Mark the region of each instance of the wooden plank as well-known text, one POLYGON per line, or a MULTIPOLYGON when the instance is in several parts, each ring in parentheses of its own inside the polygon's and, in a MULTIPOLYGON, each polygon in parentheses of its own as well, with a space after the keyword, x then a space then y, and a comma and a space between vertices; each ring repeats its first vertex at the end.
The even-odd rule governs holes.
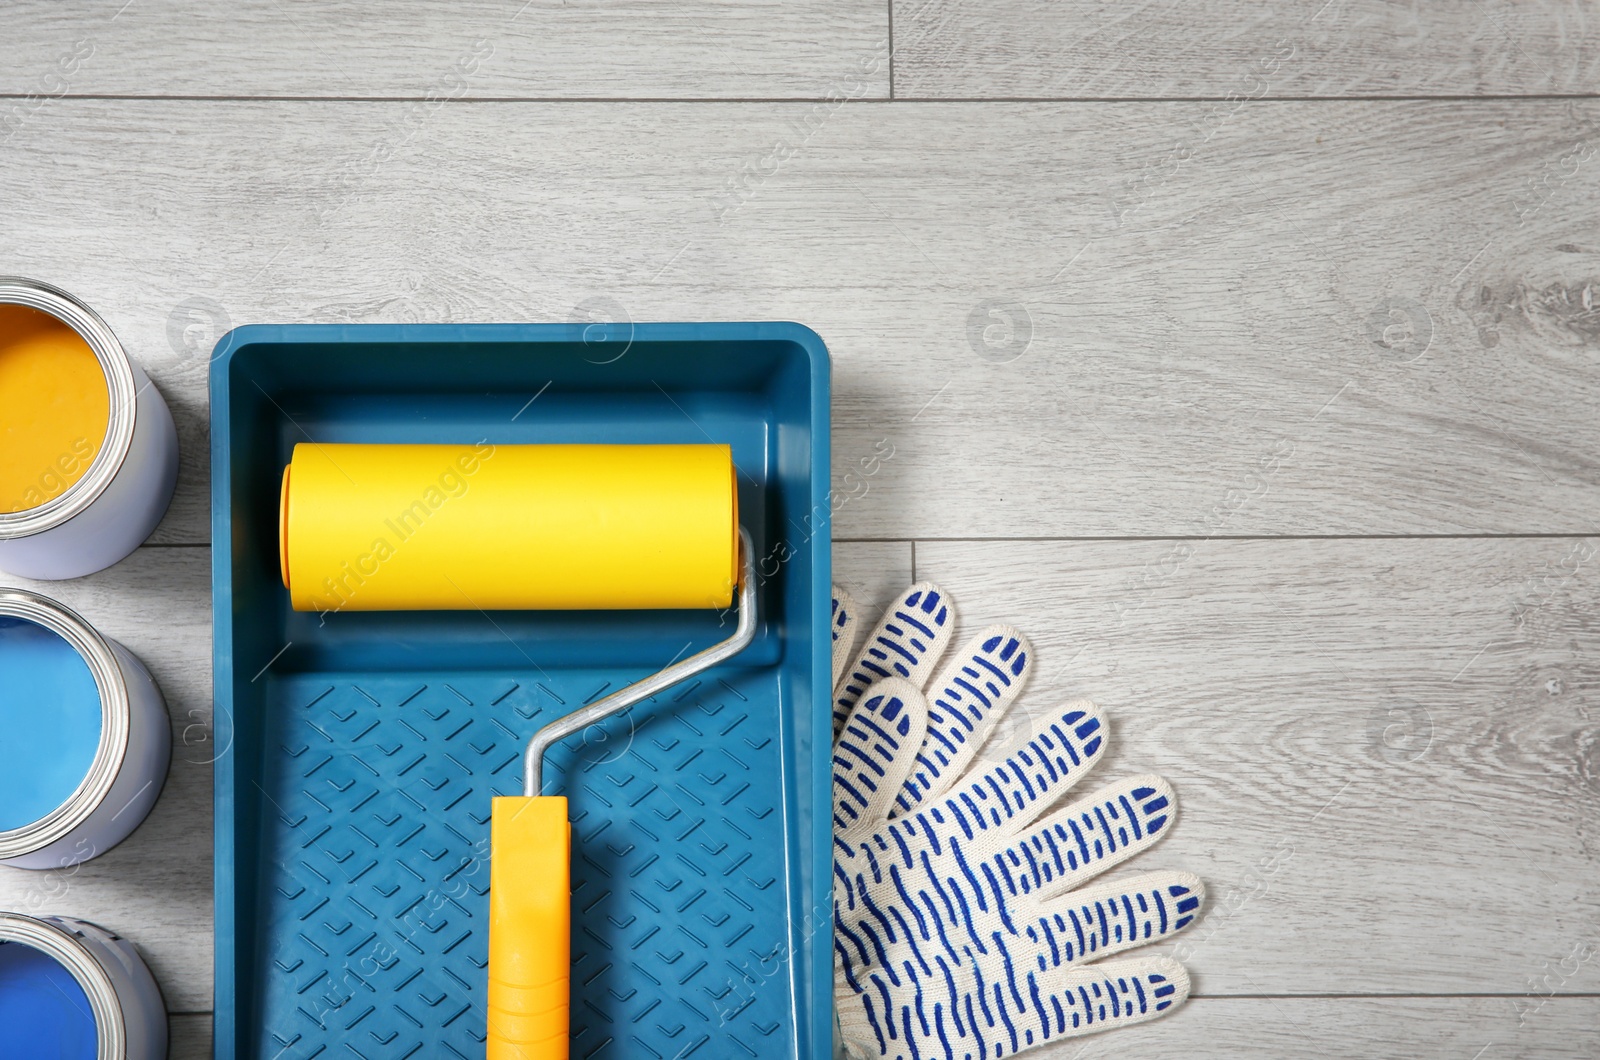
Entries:
POLYGON ((1393 4, 1377 0, 1304 0, 1265 6, 1234 0, 1182 5, 1079 0, 1064 4, 1045 0, 894 0, 895 88, 896 98, 1213 98, 1593 94, 1600 71, 1600 54, 1591 46, 1595 10, 1589 5, 1546 0, 1537 3, 1393 4))
MULTIPOLYGON (((64 95, 399 98, 423 101, 410 120, 430 118, 444 100, 492 98, 822 98, 834 92, 851 99, 888 97, 887 6, 838 0, 744 2, 695 0, 663 5, 641 1, 569 5, 540 0, 430 0, 379 13, 355 2, 289 6, 272 0, 243 0, 224 11, 194 8, 177 0, 139 0, 68 9, 40 0, 8 5, 6 34, 0 41, 0 93, 22 97, 19 113, 28 114, 38 100, 64 95)), ((14 102, 0 100, 0 116, 14 102)))
POLYGON ((1362 1060, 1379 1057, 1450 1060, 1494 1060, 1498 1057, 1584 1058, 1594 1056, 1600 1047, 1600 1000, 1585 998, 1540 999, 1478 998, 1196 998, 1173 1016, 1124 1031, 1065 1042, 1023 1054, 1033 1060, 1169 1060, 1174 1056, 1239 1060, 1316 1056, 1320 1058, 1362 1060))
POLYGON ((0 908, 38 915, 63 914, 90 920, 133 940, 151 966, 169 1008, 178 1011, 209 1011, 212 1004, 212 768, 216 750, 211 740, 211 638, 208 548, 143 548, 121 564, 90 578, 64 582, 34 582, 7 577, 4 584, 27 588, 67 604, 106 635, 118 640, 146 664, 163 692, 172 721, 172 762, 163 792, 145 822, 121 844, 101 856, 68 870, 34 871, 0 867, 0 908))
MULTIPOLYGON (((918 576, 938 581, 954 599, 965 628, 1009 620, 1032 637, 1037 670, 1020 708, 1037 713, 1078 695, 1094 698, 1110 717, 1112 744, 1100 780, 1149 771, 1168 777, 1181 797, 1177 828, 1136 868, 1186 867, 1206 880, 1210 903, 1205 917, 1175 947, 1206 995, 1421 993, 1523 994, 1584 944, 1600 954, 1600 895, 1592 885, 1600 857, 1589 838, 1600 824, 1593 757, 1600 720, 1600 612, 1595 593, 1600 539, 918 543, 918 576)), ((1581 959, 1549 992, 1600 992, 1600 962, 1581 959)))
POLYGON ((833 584, 846 590, 862 611, 867 628, 898 594, 915 581, 912 571, 911 547, 909 542, 836 542, 833 547, 833 584))
POLYGON ((211 1014, 190 1014, 169 1017, 169 1045, 168 1060, 212 1060, 213 1020, 211 1014))
MULTIPOLYGON (((1367 1060, 1374 1056, 1475 1060, 1517 1055, 1563 1060, 1587 1060, 1600 1049, 1600 1002, 1593 998, 1195 998, 1181 1011, 1143 1027, 1046 1046, 1025 1054, 1033 1060, 1097 1060, 1114 1057, 1130 1060, 1168 1060, 1177 1054, 1195 1060, 1277 1060, 1281 1057, 1315 1055, 1333 1060, 1367 1060)), ((211 1016, 185 1015, 171 1018, 171 1060, 210 1060, 211 1016)))
POLYGON ((185 463, 178 501, 155 541, 206 541, 205 362, 217 329, 241 322, 567 321, 598 306, 634 319, 790 319, 817 327, 835 355, 835 490, 885 443, 893 450, 834 526, 842 538, 1592 532, 1600 493, 1600 377, 1590 367, 1600 336, 1592 306, 1600 267, 1600 103, 1273 103, 1244 108, 1212 130, 1209 104, 1060 105, 492 104, 461 106, 414 138, 393 138, 405 104, 56 102, 9 142, 0 177, 0 234, 13 271, 54 281, 90 300, 152 371, 184 424, 185 463))

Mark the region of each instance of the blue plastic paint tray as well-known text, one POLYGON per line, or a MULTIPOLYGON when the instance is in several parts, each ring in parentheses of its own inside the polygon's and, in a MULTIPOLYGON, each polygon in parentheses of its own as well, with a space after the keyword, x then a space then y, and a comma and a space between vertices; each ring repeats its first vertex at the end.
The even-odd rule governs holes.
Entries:
POLYGON ((539 725, 728 635, 732 618, 709 612, 348 612, 322 616, 292 612, 278 575, 277 510, 281 472, 296 442, 730 443, 739 473, 740 510, 758 555, 760 634, 737 659, 560 745, 547 760, 546 792, 567 794, 574 826, 572 1056, 602 1058, 824 1057, 831 1045, 828 356, 818 336, 794 323, 620 325, 252 326, 234 330, 218 344, 211 372, 216 714, 216 1057, 221 1058, 475 1058, 483 1056, 490 798, 521 793, 521 749, 539 725))

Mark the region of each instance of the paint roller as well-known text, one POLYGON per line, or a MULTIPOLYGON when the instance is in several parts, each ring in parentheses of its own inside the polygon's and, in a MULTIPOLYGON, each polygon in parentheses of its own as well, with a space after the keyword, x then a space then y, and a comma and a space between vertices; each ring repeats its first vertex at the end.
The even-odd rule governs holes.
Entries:
POLYGON ((487 1060, 564 1060, 568 1055, 570 948, 570 832, 566 797, 542 795, 542 756, 558 741, 731 657, 752 642, 755 630, 753 555, 748 534, 739 526, 734 468, 727 445, 430 445, 298 444, 283 477, 279 546, 283 579, 295 610, 327 613, 351 610, 728 608, 738 587, 738 622, 732 637, 542 727, 526 745, 523 795, 492 800, 487 1060))

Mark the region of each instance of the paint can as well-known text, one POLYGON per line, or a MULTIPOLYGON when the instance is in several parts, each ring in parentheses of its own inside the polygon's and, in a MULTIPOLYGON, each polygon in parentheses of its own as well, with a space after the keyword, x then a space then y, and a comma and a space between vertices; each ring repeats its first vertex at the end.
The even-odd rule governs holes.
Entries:
POLYGON ((164 784, 171 753, 171 725, 162 695, 145 666, 119 643, 100 634, 72 610, 44 597, 20 589, 0 589, 0 740, 8 760, 0 770, 0 864, 33 870, 69 867, 107 851, 127 837, 146 817, 164 784))
POLYGON ((177 478, 178 448, 174 422, 165 400, 97 313, 65 291, 34 280, 0 276, 0 526, 0 571, 35 579, 73 579, 108 567, 131 553, 151 534, 169 505, 177 478))
POLYGON ((70 1060, 162 1060, 167 1056, 168 1028, 163 1000, 152 974, 132 943, 92 923, 60 916, 38 918, 0 910, 0 1047, 7 1056, 58 1057, 70 1060))

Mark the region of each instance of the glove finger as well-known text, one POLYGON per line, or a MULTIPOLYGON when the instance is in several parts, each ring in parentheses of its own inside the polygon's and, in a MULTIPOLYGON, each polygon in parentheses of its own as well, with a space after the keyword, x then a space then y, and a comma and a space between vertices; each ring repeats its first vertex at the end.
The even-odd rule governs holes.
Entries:
POLYGON ((1095 703, 1080 699, 1043 716, 1024 738, 1007 751, 1005 759, 978 775, 969 774, 954 785, 949 793, 898 819, 891 829, 923 821, 921 832, 972 837, 981 832, 995 832, 1002 836, 1017 834, 1075 784, 1097 763, 1104 746, 1105 723, 1095 703))
POLYGON ((1062 967, 1041 971, 999 947, 953 962, 938 954, 930 963, 904 962, 891 983, 887 968, 868 972, 860 990, 838 997, 840 1033, 855 1055, 906 1057, 929 1054, 912 1043, 947 1042, 957 1055, 1003 1058, 1048 1042, 1145 1022, 1173 1011, 1189 997, 1190 981, 1186 969, 1173 958, 1157 956, 1079 967, 1062 967))
MULTIPOLYGON (((835 859, 836 893, 854 913, 857 893, 890 882, 897 889, 923 874, 935 880, 934 892, 902 893, 898 898, 909 909, 922 909, 917 921, 922 928, 949 920, 969 937, 979 930, 973 918, 996 913, 1010 930, 1016 927, 1006 908, 1022 890, 1016 872, 1007 883, 998 869, 1025 824, 1072 784, 1099 758, 1104 725, 1094 704, 1080 700, 1044 719, 1026 741, 1013 749, 1008 759, 976 779, 969 778, 955 793, 891 822, 862 841, 842 835, 839 822, 852 820, 850 798, 856 783, 847 776, 852 791, 839 794, 841 766, 855 760, 835 755, 835 859)), ((942 945, 955 946, 940 928, 942 945)), ((857 809, 856 818, 871 821, 857 809)))
MULTIPOLYGON (((892 821, 876 851, 869 842, 867 856, 877 876, 888 875, 898 892, 899 903, 913 911, 926 941, 936 939, 951 960, 956 960, 963 937, 983 952, 996 928, 1009 936, 1038 927, 1042 916, 1060 914, 1063 925, 1081 933, 1090 929, 1077 925, 1070 907, 1052 902, 1076 903, 1085 892, 1100 899, 1100 892, 1067 891, 1152 845, 1171 815, 1175 797, 1160 777, 1135 777, 1110 786, 1062 810, 994 854, 998 843, 968 825, 979 817, 947 802, 940 821, 931 810, 892 821), (934 893, 907 886, 919 866, 936 882, 934 893)), ((1130 909, 1140 908, 1150 924, 1166 933, 1188 925, 1196 902, 1176 910, 1187 898, 1172 894, 1165 898, 1130 898, 1130 909)), ((1122 939, 1118 932, 1134 930, 1121 921, 1095 920, 1107 937, 1076 936, 1075 958, 1081 959, 1086 945, 1093 954, 1122 939)), ((1199 880, 1186 875, 1182 883, 1199 888, 1199 880)))
POLYGON ((846 836, 885 819, 895 797, 914 762, 913 750, 924 742, 927 721, 927 703, 918 687, 898 677, 875 683, 853 707, 835 743, 833 757, 833 830, 835 842, 847 856, 853 849, 846 836))
POLYGON ((954 609, 941 589, 931 583, 921 582, 907 590, 884 614, 859 653, 834 697, 834 724, 836 735, 851 708, 870 685, 881 679, 898 676, 921 688, 947 645, 954 625, 954 609))
POLYGON ((1147 944, 1159 942, 1191 925, 1200 915, 1206 894, 1201 879, 1188 872, 1167 870, 1115 880, 1071 892, 1049 901, 1037 921, 1024 929, 1024 936, 1039 947, 1035 963, 1040 972, 1059 965, 1084 963, 1147 944))
MULTIPOLYGON (((1089 961, 1174 935, 1194 922, 1205 899, 1205 886, 1195 874, 1163 870, 1062 893, 1066 862, 1078 853, 1058 837, 1067 829, 1042 828, 1014 847, 987 858, 982 855, 982 841, 947 835, 946 841, 911 849, 908 834, 894 835, 926 820, 919 817, 891 825, 890 843, 865 845, 876 881, 887 881, 891 888, 878 893, 877 903, 915 927, 895 934, 893 922, 882 922, 882 938, 903 947, 899 957, 926 965, 935 952, 954 962, 968 945, 983 957, 1007 938, 1026 937, 1035 952, 1020 955, 1043 968, 1089 961)), ((1149 789, 1155 778, 1134 778, 1076 804, 1074 811, 1097 821, 1131 789, 1149 789)), ((1143 848, 1129 832, 1121 848, 1092 867, 1095 874, 1113 858, 1129 857, 1143 848)), ((873 890, 869 880, 850 878, 851 892, 873 890)), ((1103 837, 1083 836, 1086 842, 1107 842, 1103 837)), ((1116 807, 1124 819, 1129 810, 1116 807)))
POLYGON ((1012 626, 992 624, 966 644, 928 687, 929 717, 927 737, 914 766, 896 801, 895 815, 902 815, 943 793, 958 778, 1024 686, 1032 653, 1026 638, 1012 626))
POLYGON ((1137 776, 1114 783, 1045 818, 995 860, 1000 883, 1012 894, 1033 894, 1043 898, 1077 887, 1143 851, 1164 836, 1177 804, 1175 792, 1163 779, 1153 776, 1137 776))
POLYGON ((832 666, 831 689, 837 688, 853 649, 858 624, 856 604, 845 590, 835 585, 832 589, 831 629, 832 633, 832 666))
MULTIPOLYGON (((1069 1038, 1145 1022, 1170 1012, 1186 1001, 1190 991, 1189 975, 1183 965, 1169 957, 1153 956, 1099 965, 1060 968, 1014 976, 1004 964, 987 980, 989 1008, 997 1017, 1003 1008, 1017 1014, 1008 1021, 990 1016, 997 1025, 989 1032, 1006 1031, 1003 1042, 1011 1047, 1002 1056, 1044 1041, 1069 1038)), ((986 1016, 982 1007, 975 1014, 980 1021, 986 1016)))

